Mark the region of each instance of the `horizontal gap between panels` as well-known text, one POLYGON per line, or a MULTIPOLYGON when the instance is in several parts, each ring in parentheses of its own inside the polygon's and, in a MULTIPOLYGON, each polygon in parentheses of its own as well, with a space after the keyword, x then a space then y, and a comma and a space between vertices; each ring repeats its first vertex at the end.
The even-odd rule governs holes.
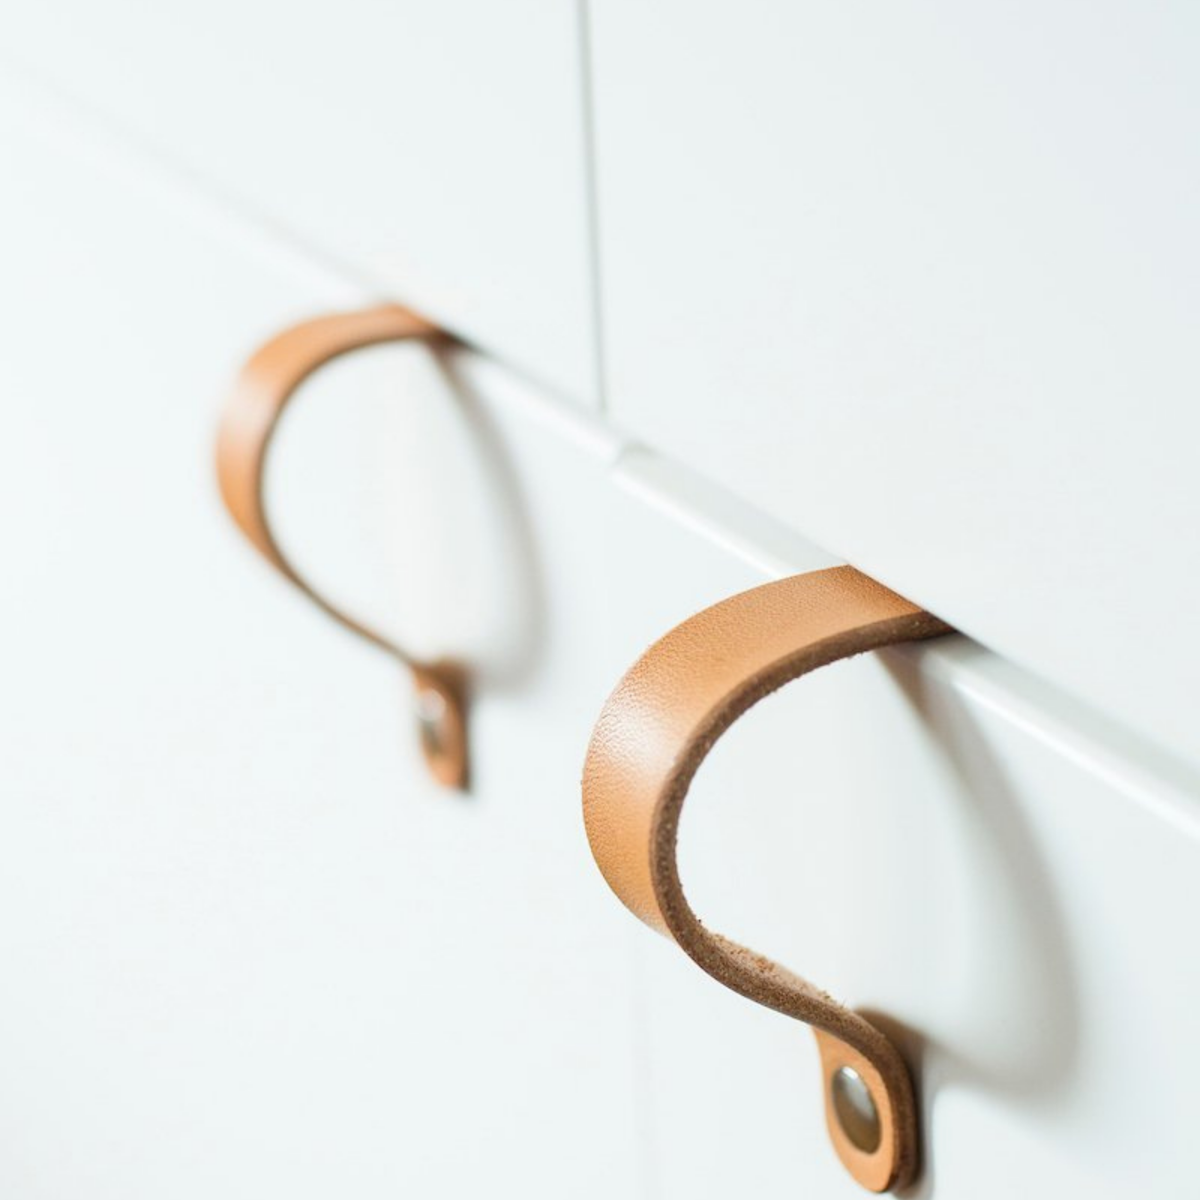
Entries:
MULTIPOLYGON (((534 423, 607 470, 615 486, 762 573, 764 580, 836 565, 844 561, 701 474, 634 441, 598 412, 547 388, 502 357, 468 346, 459 358, 465 373, 481 386, 491 401, 518 420, 534 423)), ((72 97, 61 95, 9 63, 0 81, 0 111, 5 119, 75 157, 102 163, 141 190, 290 277, 329 294, 331 304, 353 306, 379 302, 386 295, 382 286, 332 259, 230 197, 155 148, 143 145, 72 97)), ((1033 673, 960 636, 936 644, 902 650, 954 688, 1131 796, 1140 806, 1200 839, 1200 772, 1033 673)))

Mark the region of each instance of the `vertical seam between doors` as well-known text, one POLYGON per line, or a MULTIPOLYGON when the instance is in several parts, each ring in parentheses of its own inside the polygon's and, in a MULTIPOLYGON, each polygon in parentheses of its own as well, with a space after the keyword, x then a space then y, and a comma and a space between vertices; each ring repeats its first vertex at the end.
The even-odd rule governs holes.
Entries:
POLYGON ((597 125, 594 80, 594 43, 589 0, 577 0, 578 44, 580 75, 580 103, 588 269, 589 273, 589 298, 592 320, 593 376, 597 409, 603 415, 609 411, 601 240, 597 125))

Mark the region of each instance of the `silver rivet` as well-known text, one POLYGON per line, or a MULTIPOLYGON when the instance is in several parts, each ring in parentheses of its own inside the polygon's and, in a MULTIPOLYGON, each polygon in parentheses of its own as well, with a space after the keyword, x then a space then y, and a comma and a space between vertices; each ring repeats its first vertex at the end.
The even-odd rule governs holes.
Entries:
POLYGON ((416 695, 415 708, 420 737, 426 752, 432 756, 439 754, 443 748, 443 725, 447 711, 447 705, 444 696, 434 688, 422 688, 416 695))
POLYGON ((878 1111, 870 1091, 860 1075, 852 1068, 844 1066, 837 1069, 832 1075, 830 1087, 833 1110, 845 1135, 854 1146, 865 1153, 871 1153, 878 1148, 881 1138, 881 1127, 878 1111))

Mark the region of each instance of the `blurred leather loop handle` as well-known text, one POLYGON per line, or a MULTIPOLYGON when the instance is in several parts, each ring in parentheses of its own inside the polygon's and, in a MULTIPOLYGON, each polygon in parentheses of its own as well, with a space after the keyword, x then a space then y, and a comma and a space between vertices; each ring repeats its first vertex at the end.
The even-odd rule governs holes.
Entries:
POLYGON ((464 788, 467 780, 466 704, 463 671, 451 662, 423 662, 379 633, 356 620, 322 597, 286 558, 274 536, 264 505, 264 470, 273 435, 287 403, 310 374, 334 358, 371 345, 404 340, 449 343, 451 337, 415 313, 391 305, 315 318, 286 329, 259 348, 243 367, 224 410, 217 438, 217 471, 222 498, 233 519, 256 549, 280 572, 333 619, 398 660, 411 671, 416 691, 416 710, 424 757, 435 780, 448 787, 464 788))
POLYGON ((650 648, 630 670, 607 701, 593 733, 583 776, 584 816, 592 852, 609 885, 634 915, 674 940, 704 970, 737 993, 813 1026, 822 1063, 828 1130, 840 1159, 859 1183, 877 1193, 905 1185, 915 1176, 918 1163, 917 1117, 911 1078, 898 1050, 876 1026, 785 968, 706 928, 691 909, 682 889, 677 868, 677 833, 681 810, 694 774, 721 735, 752 705, 787 683, 818 668, 862 652, 951 632, 947 625, 852 568, 835 567, 774 582, 727 599, 685 621, 650 648))

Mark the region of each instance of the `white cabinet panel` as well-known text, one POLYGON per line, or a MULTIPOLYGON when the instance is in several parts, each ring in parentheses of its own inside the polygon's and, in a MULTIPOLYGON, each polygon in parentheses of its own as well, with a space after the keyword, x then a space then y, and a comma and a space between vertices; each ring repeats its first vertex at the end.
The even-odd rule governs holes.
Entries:
MULTIPOLYGON (((495 401, 505 387, 468 363, 456 388, 415 367, 420 350, 380 349, 353 379, 353 396, 321 384, 289 414, 273 498, 306 566, 342 582, 325 526, 309 535, 292 486, 299 470, 340 517, 341 540, 392 563, 398 591, 438 592, 446 603, 394 614, 404 632, 472 651, 471 636, 492 645, 474 716, 476 794, 458 799, 426 784, 409 725, 407 682, 390 663, 325 621, 244 546, 218 505, 211 458, 217 398, 238 358, 275 326, 345 299, 274 269, 177 218, 124 180, 6 130, 0 148, 7 170, 0 238, 4 417, 0 469, 5 587, 0 588, 0 955, 6 967, 0 998, 0 1194, 60 1200, 382 1197, 635 1195, 639 1185, 631 1095, 635 1073, 625 933, 590 862, 572 784, 607 668, 591 631, 604 613, 588 528, 607 486, 600 457, 566 450, 533 421, 509 429, 495 401), (464 454, 485 462, 494 525, 475 530, 470 498, 458 500, 455 548, 420 541, 443 519, 434 471, 406 473, 417 453, 391 460, 383 448, 415 437, 460 490, 481 474, 464 454), (390 506, 381 538, 354 498, 390 506), (475 541, 504 538, 504 552, 475 560, 475 541), (475 590, 475 609, 456 591, 464 579, 475 590), (391 425, 364 428, 391 404, 391 425)), ((388 571, 347 578, 350 591, 390 587, 388 571)))
POLYGON ((1196 759, 1194 683, 1200 652, 1191 622, 1200 589, 1196 320, 1200 310, 1200 240, 1195 219, 1200 125, 1196 69, 1200 8, 1178 3, 952 5, 914 0, 888 5, 823 0, 797 5, 606 1, 592 11, 607 380, 614 418, 995 648, 1196 759))
POLYGON ((420 309, 580 400, 594 395, 580 60, 575 6, 562 0, 527 0, 499 5, 469 0, 424 5, 413 0, 350 0, 335 7, 290 4, 275 0, 220 0, 187 10, 140 0, 102 5, 58 0, 24 7, 7 21, 6 51, 62 91, 105 113, 156 157, 328 258, 356 270, 367 286, 420 309))
MULTIPOLYGON (((390 664, 328 623, 245 549, 217 505, 211 456, 217 396, 250 346, 293 318, 347 303, 346 291, 183 220, 170 197, 96 163, 70 162, 45 136, 4 129, 0 150, 9 170, 0 235, 5 437, 0 438, 5 588, 0 589, 0 798, 0 1062, 0 1193, 58 1200, 467 1196, 718 1198, 753 1191, 858 1196, 825 1143, 815 1052, 805 1030, 726 992, 618 908, 589 859, 576 790, 589 729, 614 681, 650 640, 700 607, 766 576, 827 563, 678 472, 471 355, 433 364, 414 348, 381 348, 335 365, 305 389, 282 428, 269 496, 287 546, 318 583, 424 652, 464 653, 478 668, 473 797, 459 801, 426 784, 408 724, 407 683, 390 664)), ((1183 1195, 1192 1182, 1190 1065, 1200 1057, 1198 961, 1186 952, 1200 889, 1197 781, 1137 766, 1089 714, 963 640, 843 665, 787 689, 732 729, 703 768, 684 822, 683 877, 700 914, 856 1003, 889 1013, 918 1069, 929 1149, 921 1194, 949 1200, 1183 1195)))
MULTIPOLYGON (((950 1200, 1187 1195, 1194 1181, 1192 1067, 1200 1058, 1200 960, 1187 952, 1200 899, 1200 780, 1166 778, 1113 750, 1114 739, 1082 709, 964 640, 956 638, 841 664, 790 685, 748 714, 724 736, 698 774, 681 826, 681 875, 690 900, 706 924, 776 958, 852 1005, 884 1013, 916 1069, 926 1141, 925 1171, 913 1194, 950 1200)), ((653 1097, 648 1123, 662 1200, 705 1200, 763 1192, 828 1197, 862 1196, 827 1145, 816 1047, 804 1027, 724 990, 668 942, 624 916, 640 932, 653 1097)), ((626 465, 636 496, 614 509, 608 542, 614 590, 609 642, 627 667, 650 640, 707 603, 763 581, 766 573, 646 510, 665 473, 634 458, 626 465)), ((780 572, 826 565, 801 548, 780 572)))

